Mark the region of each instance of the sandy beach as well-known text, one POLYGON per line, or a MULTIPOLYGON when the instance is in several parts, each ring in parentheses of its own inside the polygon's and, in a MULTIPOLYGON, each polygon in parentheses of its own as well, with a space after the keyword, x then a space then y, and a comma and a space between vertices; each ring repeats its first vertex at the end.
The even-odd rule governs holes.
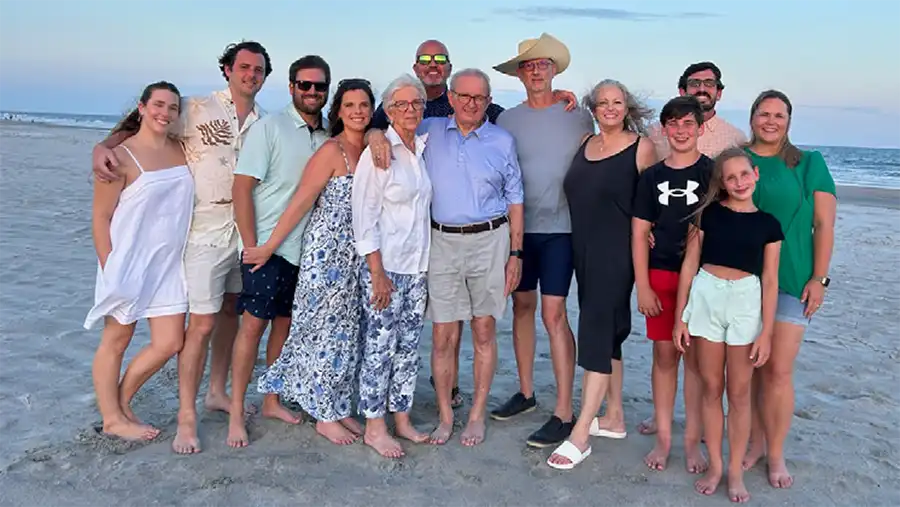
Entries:
MULTIPOLYGON (((0 263, 6 272, 0 285, 0 432, 0 506, 71 505, 419 505, 607 505, 701 506, 730 505, 723 485, 714 497, 701 497, 693 491, 694 477, 684 471, 680 424, 667 472, 650 472, 641 460, 655 440, 637 433, 635 425, 652 411, 650 380, 651 347, 644 334, 643 318, 634 310, 632 335, 625 345, 625 406, 629 435, 624 441, 593 440, 593 455, 573 472, 557 472, 544 464, 552 449, 532 450, 523 440, 549 417, 556 398, 547 338, 540 325, 535 373, 539 410, 504 423, 490 421, 485 444, 466 449, 455 439, 443 447, 406 445, 407 457, 389 462, 361 443, 339 449, 317 435, 309 421, 293 428, 278 422, 252 418, 250 447, 236 451, 225 446, 226 414, 201 412, 202 454, 182 457, 171 452, 177 406, 177 375, 173 360, 136 397, 135 412, 164 433, 150 444, 125 444, 99 435, 90 367, 101 330, 84 331, 81 324, 91 305, 96 264, 90 229, 91 184, 89 150, 105 134, 100 131, 0 122, 0 263)), ((772 490, 760 465, 746 475, 752 504, 788 506, 900 505, 900 435, 898 415, 900 376, 900 191, 841 186, 835 251, 831 272, 833 283, 825 304, 811 326, 796 365, 797 403, 786 455, 796 483, 791 490, 772 490)), ((498 325, 499 361, 489 405, 499 405, 518 388, 511 338, 511 312, 498 325)), ((421 341, 422 366, 412 418, 421 430, 430 430, 437 421, 434 394, 429 385, 430 328, 428 324, 421 341)), ((464 394, 471 392, 471 337, 465 328, 460 385, 464 394)), ((146 323, 140 324, 126 361, 148 340, 146 323)), ((574 289, 569 300, 570 320, 577 323, 578 309, 574 289)), ((463 422, 470 405, 468 397, 456 417, 463 422)), ((675 417, 684 421, 681 399, 675 417)), ((252 384, 251 402, 261 401, 252 384)), ((580 394, 580 369, 576 374, 576 392, 580 394)), ((256 374, 264 367, 260 356, 256 374)))

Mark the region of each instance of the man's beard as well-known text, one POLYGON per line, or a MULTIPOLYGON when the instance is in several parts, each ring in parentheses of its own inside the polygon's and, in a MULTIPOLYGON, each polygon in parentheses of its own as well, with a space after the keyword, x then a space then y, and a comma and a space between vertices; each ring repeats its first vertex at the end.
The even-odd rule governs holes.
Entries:
POLYGON ((705 102, 700 102, 701 107, 704 112, 708 112, 714 110, 716 103, 715 99, 705 92, 701 92, 693 95, 697 98, 699 103, 699 97, 703 96, 703 97, 707 98, 708 102, 704 103, 705 102))
POLYGON ((320 97, 317 95, 312 95, 308 94, 306 95, 294 96, 293 101, 295 108, 299 111, 306 114, 319 114, 324 107, 326 101, 324 97, 320 97), (310 105, 305 102, 305 99, 310 97, 314 98, 318 101, 314 105, 310 105))

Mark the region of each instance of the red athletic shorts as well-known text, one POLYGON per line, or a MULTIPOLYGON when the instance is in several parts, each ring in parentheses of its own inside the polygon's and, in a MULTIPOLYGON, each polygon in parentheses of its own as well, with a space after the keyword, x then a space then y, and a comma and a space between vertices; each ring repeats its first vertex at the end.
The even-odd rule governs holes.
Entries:
POLYGON ((646 317, 647 338, 656 341, 671 341, 675 322, 675 309, 677 302, 677 293, 679 277, 679 272, 655 269, 650 269, 649 274, 650 285, 659 299, 662 306, 662 312, 655 317, 646 317))

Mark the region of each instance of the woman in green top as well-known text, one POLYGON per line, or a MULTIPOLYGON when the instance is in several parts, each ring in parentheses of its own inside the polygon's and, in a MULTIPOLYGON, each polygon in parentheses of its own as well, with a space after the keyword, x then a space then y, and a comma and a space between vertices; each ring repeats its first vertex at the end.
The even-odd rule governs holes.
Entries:
POLYGON ((775 488, 788 488, 794 482, 785 465, 783 450, 794 410, 793 372, 795 359, 809 321, 822 304, 829 282, 828 271, 833 249, 836 211, 835 185, 821 154, 816 151, 803 151, 792 145, 788 138, 792 109, 790 101, 781 91, 769 90, 760 94, 751 107, 750 121, 752 136, 747 150, 759 172, 759 180, 753 198, 759 209, 775 216, 781 224, 785 237, 781 250, 779 268, 779 297, 770 359, 754 377, 753 422, 750 447, 744 461, 744 469, 750 469, 763 455, 767 456, 769 482, 775 488))

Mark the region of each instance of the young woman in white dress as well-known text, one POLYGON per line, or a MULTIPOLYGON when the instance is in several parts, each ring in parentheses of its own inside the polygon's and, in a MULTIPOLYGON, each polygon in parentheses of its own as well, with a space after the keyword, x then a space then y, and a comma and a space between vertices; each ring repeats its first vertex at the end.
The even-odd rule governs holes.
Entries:
POLYGON ((182 348, 187 298, 183 259, 183 254, 191 219, 194 197, 194 186, 181 144, 169 135, 170 127, 178 121, 180 109, 180 93, 174 85, 159 81, 146 87, 136 108, 114 130, 129 130, 136 133, 115 149, 121 164, 118 171, 125 177, 111 183, 95 181, 93 208, 93 235, 98 261, 94 305, 83 324, 87 330, 103 319, 103 333, 93 362, 93 378, 104 433, 130 440, 151 440, 159 434, 159 430, 140 421, 130 407, 131 400, 142 385, 182 348), (149 319, 150 342, 134 357, 120 380, 123 356, 132 339, 136 323, 139 319, 149 319))

